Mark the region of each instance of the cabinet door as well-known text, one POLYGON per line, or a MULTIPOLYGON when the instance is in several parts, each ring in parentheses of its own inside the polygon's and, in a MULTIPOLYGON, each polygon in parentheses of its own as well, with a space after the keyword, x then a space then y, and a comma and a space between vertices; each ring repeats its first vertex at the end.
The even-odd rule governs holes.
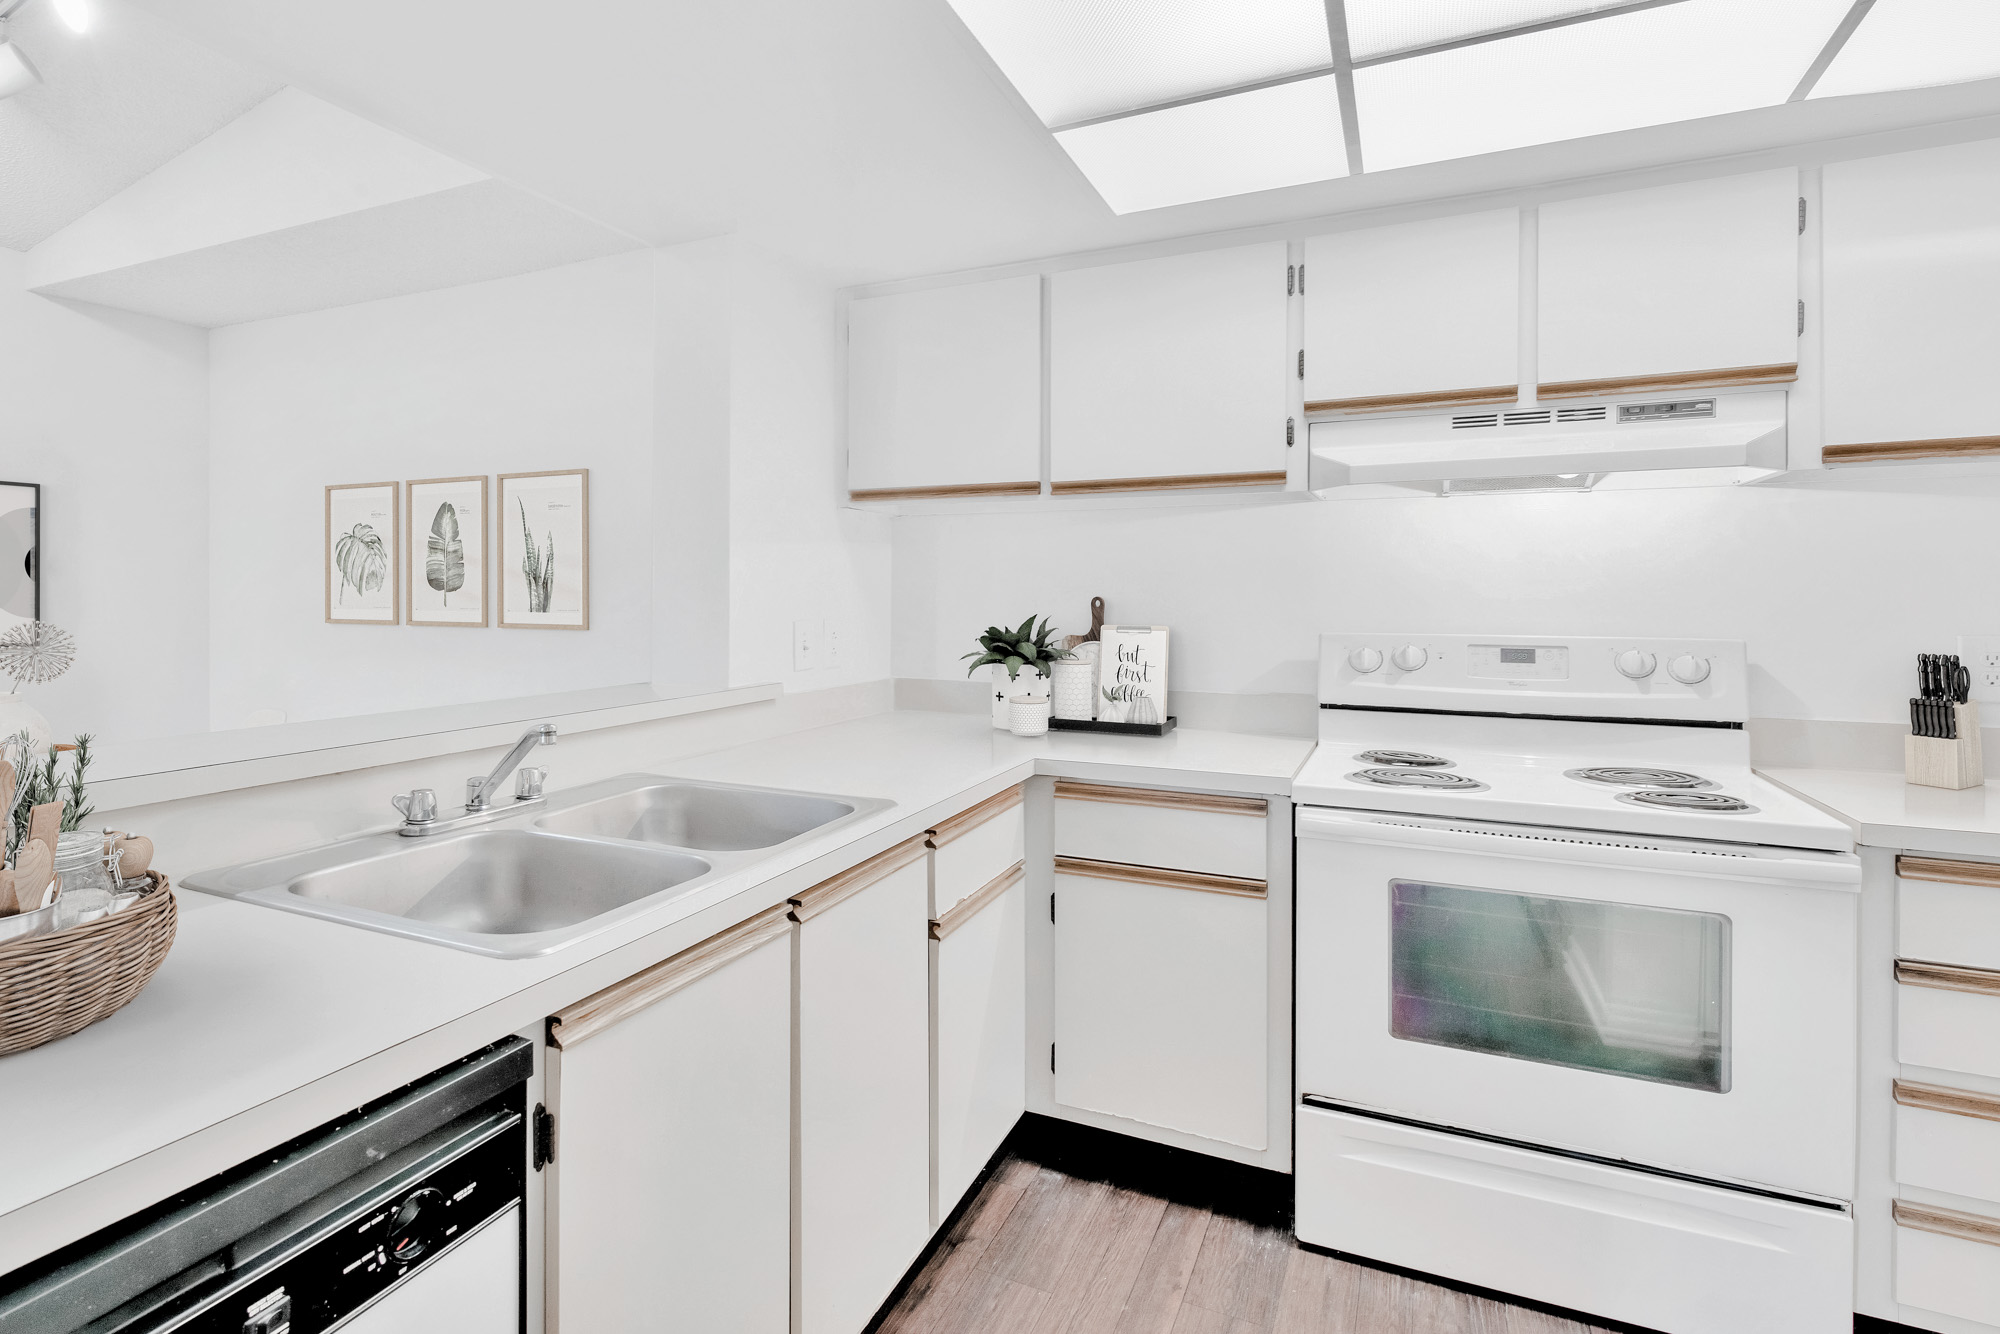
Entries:
POLYGON ((1280 242, 1063 272, 1051 278, 1051 464, 1057 493, 1221 485, 1279 485, 1284 481, 1287 380, 1287 251, 1280 242))
POLYGON ((2000 323, 1991 314, 2000 302, 2000 141, 1986 141, 1828 165, 1824 171, 1823 238, 1825 440, 1828 445, 1984 440, 1989 449, 2000 441, 2000 402, 1989 390, 1994 366, 2000 363, 2000 323))
POLYGON ((1041 278, 1027 276, 852 301, 848 312, 849 486, 856 492, 880 490, 985 494, 1038 493, 1041 473, 1041 278))
POLYGON ((798 949, 800 1334, 859 1334, 926 1244, 930 1229, 930 1018, 928 870, 923 842, 917 838, 795 898, 794 914, 800 921, 798 949))
POLYGON ((937 938, 937 1218, 948 1216, 1025 1110, 1025 889, 1020 862, 942 915, 932 930, 937 938))
POLYGON ((562 1332, 662 1329, 784 1334, 790 1321, 791 925, 782 906, 573 1007, 552 1020, 549 1067, 558 1151, 551 1169, 551 1307, 562 1332))
POLYGON ((1259 1150, 1267 1143, 1268 946, 1267 907, 1263 883, 1057 857, 1053 956, 1054 1098, 1059 1103, 1259 1150))
POLYGON ((1553 203, 1539 209, 1538 346, 1540 397, 1551 398, 1671 387, 1782 383, 1795 378, 1797 367, 1797 176, 1787 169, 1553 203))
POLYGON ((1305 393, 1307 410, 1358 410, 1514 402, 1518 385, 1520 246, 1518 210, 1508 209, 1319 236, 1306 241, 1304 311, 1305 393))

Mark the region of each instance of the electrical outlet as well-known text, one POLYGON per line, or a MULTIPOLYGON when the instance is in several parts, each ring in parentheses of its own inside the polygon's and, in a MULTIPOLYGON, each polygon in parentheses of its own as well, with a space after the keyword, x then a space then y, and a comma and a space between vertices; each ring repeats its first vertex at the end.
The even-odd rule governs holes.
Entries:
POLYGON ((821 665, 823 634, 822 622, 816 619, 793 621, 793 654, 794 670, 801 672, 815 669, 821 665))
POLYGON ((1958 656, 1970 675, 1972 699, 2000 702, 2000 635, 1983 636, 1960 636, 1958 656))
POLYGON ((843 653, 844 628, 840 622, 835 620, 828 620, 825 624, 823 640, 823 662, 828 667, 838 666, 842 661, 843 653))

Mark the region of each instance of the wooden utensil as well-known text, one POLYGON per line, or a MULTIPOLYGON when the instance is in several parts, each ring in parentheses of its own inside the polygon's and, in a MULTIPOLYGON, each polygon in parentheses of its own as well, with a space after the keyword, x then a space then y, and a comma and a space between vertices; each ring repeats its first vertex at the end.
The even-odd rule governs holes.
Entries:
POLYGON ((14 890, 14 871, 10 868, 0 868, 0 917, 7 917, 15 914, 21 910, 16 900, 14 890))
POLYGON ((60 802, 49 802, 32 807, 25 843, 31 843, 39 840, 46 844, 52 857, 58 844, 64 805, 60 802))
POLYGON ((17 852, 14 870, 14 897, 21 911, 33 911, 42 907, 54 874, 54 854, 51 844, 38 840, 30 840, 17 852))

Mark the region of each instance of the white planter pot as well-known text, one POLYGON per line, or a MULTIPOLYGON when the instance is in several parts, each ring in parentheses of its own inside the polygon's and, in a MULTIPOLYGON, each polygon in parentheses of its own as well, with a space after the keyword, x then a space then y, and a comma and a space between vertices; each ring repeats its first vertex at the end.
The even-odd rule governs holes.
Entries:
POLYGON ((992 683, 991 689, 992 723, 996 729, 1010 730, 1009 701, 1015 696, 1026 696, 1047 699, 1050 694, 1050 679, 1027 669, 1022 669, 1018 677, 1010 680, 1006 667, 1001 664, 992 664, 989 669, 992 683))
POLYGON ((1016 736, 1031 737, 1046 735, 1049 730, 1049 721, 1051 710, 1051 698, 1046 695, 1034 696, 1020 695, 1011 698, 1009 702, 1010 731, 1016 736))

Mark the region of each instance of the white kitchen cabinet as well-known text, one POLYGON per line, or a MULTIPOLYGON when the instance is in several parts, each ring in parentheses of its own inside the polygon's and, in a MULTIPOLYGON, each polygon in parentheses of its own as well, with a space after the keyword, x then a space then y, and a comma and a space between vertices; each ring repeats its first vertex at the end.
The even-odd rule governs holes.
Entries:
POLYGON ((1267 876, 1267 804, 1264 799, 1064 780, 1055 783, 1054 845, 1058 853, 1074 858, 1155 866, 1261 881, 1267 876))
POLYGON ((782 905, 571 1007, 551 1020, 548 1076, 558 1144, 550 1182, 550 1309, 554 1334, 670 1327, 735 1334, 783 1334, 789 1327, 791 1175, 791 924, 782 905))
POLYGON ((1897 1059, 1904 1064, 2000 1078, 2000 972, 1900 960, 1896 964, 1897 1059))
POLYGON ((1268 1144, 1269 951, 1266 888, 1262 882, 1058 856, 1056 862, 1052 965, 1053 1096, 1056 1103, 1260 1151, 1268 1144))
POLYGON ((1959 1196, 1994 1202, 2000 1211, 2000 1095, 1945 1085, 1898 1079, 1895 1083, 1895 1172, 1898 1183, 1959 1196))
POLYGON ((1798 192, 1796 171, 1784 169, 1556 202, 1540 207, 1538 227, 1538 378, 1543 399, 1666 388, 1785 383, 1796 377, 1798 313, 1798 192))
POLYGON ((1885 452, 1884 457, 1938 455, 2000 448, 2000 403, 1989 389, 1994 365, 2000 364, 2000 324, 1991 315, 2000 301, 2000 140, 1983 141, 1827 165, 1823 175, 1824 433, 1828 462, 1874 458, 1860 446, 1898 444, 1917 447, 1885 452), (1960 442, 1958 450, 1938 447, 1940 442, 1960 442))
POLYGON ((985 887, 997 877, 1017 867, 1025 857, 1024 790, 1018 783, 941 822, 927 836, 932 849, 933 915, 942 918, 955 905, 985 887))
POLYGON ((1287 246, 1276 242, 1059 272, 1051 280, 1051 468, 1057 494, 1224 485, 1282 485, 1286 466, 1285 423, 1293 367, 1288 364, 1287 246))
POLYGON ((1982 1214, 1898 1201, 1896 1205, 1895 1256, 1895 1296, 1901 1304, 1991 1326, 2000 1326, 2000 1214, 1982 1214))
POLYGON ((933 926, 936 948, 937 1219, 948 1217, 1025 1110, 1025 893, 1022 864, 1017 863, 942 914, 933 926))
POLYGON ((797 963, 799 1152, 798 1182, 799 1334, 859 1334, 928 1241, 931 1222, 930 992, 928 851, 917 837, 795 897, 793 915, 799 922, 797 963))
POLYGON ((1305 396, 1308 411, 1436 407, 1515 401, 1519 374, 1520 225, 1518 209, 1504 209, 1311 237, 1305 244, 1304 324, 1305 396))
POLYGON ((869 492, 936 494, 1037 494, 1041 475, 1041 278, 1031 275, 853 300, 848 310, 848 413, 849 487, 864 500, 869 492))

